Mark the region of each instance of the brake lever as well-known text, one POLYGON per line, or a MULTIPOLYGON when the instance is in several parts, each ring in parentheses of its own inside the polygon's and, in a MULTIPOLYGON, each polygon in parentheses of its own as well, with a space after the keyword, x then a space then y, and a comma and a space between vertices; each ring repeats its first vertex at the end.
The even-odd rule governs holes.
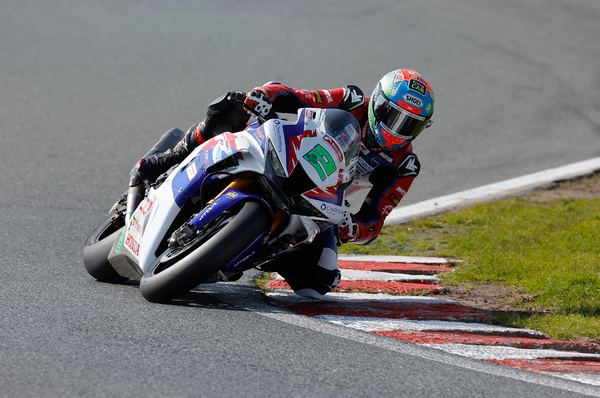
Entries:
POLYGON ((227 95, 227 99, 233 103, 235 103, 240 106, 246 111, 256 118, 260 125, 264 124, 268 120, 263 117, 260 113, 253 109, 247 106, 244 101, 246 97, 244 93, 238 92, 233 92, 235 93, 227 95))

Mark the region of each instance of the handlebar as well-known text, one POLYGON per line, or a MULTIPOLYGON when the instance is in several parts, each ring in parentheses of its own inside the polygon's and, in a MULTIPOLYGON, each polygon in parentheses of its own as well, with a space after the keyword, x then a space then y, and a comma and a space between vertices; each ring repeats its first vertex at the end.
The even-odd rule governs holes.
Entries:
POLYGON ((256 118, 260 125, 264 124, 267 120, 259 113, 252 108, 248 107, 245 103, 246 95, 241 92, 234 92, 227 95, 227 99, 231 102, 239 106, 247 112, 256 118))

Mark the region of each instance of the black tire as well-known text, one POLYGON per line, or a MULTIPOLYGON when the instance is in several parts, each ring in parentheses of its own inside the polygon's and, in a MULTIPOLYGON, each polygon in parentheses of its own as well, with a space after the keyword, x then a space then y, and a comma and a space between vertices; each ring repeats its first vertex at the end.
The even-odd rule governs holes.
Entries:
POLYGON ((89 236, 84 245, 83 254, 83 260, 85 268, 90 275, 99 281, 109 283, 123 283, 129 279, 118 274, 107 259, 114 243, 119 237, 125 226, 116 225, 112 220, 115 214, 113 213, 89 236))
POLYGON ((184 248, 167 249, 146 271, 142 277, 140 284, 140 290, 144 298, 152 302, 166 303, 184 294, 212 276, 236 257, 256 239, 267 228, 270 221, 270 215, 266 208, 257 202, 250 201, 245 203, 238 213, 223 217, 218 224, 210 228, 209 236, 201 236, 184 248))

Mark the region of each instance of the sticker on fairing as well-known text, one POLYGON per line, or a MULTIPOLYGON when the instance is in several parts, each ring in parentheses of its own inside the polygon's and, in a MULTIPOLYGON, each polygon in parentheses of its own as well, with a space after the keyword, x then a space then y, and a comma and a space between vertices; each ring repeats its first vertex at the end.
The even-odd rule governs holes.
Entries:
POLYGON ((123 240, 122 245, 123 246, 137 258, 139 257, 142 239, 145 227, 146 226, 148 217, 152 208, 155 208, 159 205, 154 197, 146 197, 140 204, 137 210, 133 214, 128 228, 124 236, 121 236, 121 240, 123 240))
POLYGON ((186 172, 189 180, 191 181, 193 178, 197 173, 197 168, 195 164, 195 162, 191 162, 186 169, 186 172))
POLYGON ((311 150, 302 157, 310 163, 313 166, 317 172, 321 180, 323 181, 332 174, 334 173, 337 168, 336 164, 329 152, 319 144, 311 150))
POLYGON ((121 247, 124 241, 125 236, 125 232, 122 232, 120 236, 120 238, 117 245, 115 249, 115 252, 119 253, 121 249, 121 247))

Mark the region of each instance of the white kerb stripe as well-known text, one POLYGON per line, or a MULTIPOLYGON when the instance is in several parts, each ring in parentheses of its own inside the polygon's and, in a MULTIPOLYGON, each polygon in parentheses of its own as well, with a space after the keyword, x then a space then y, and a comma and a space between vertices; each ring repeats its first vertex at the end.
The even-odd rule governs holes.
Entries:
POLYGON ((384 225, 397 224, 403 223, 411 220, 436 214, 483 202, 502 199, 520 194, 552 183, 557 181, 566 180, 591 174, 600 170, 600 157, 589 160, 539 172, 497 183, 429 200, 405 207, 395 208, 387 218, 384 225))

